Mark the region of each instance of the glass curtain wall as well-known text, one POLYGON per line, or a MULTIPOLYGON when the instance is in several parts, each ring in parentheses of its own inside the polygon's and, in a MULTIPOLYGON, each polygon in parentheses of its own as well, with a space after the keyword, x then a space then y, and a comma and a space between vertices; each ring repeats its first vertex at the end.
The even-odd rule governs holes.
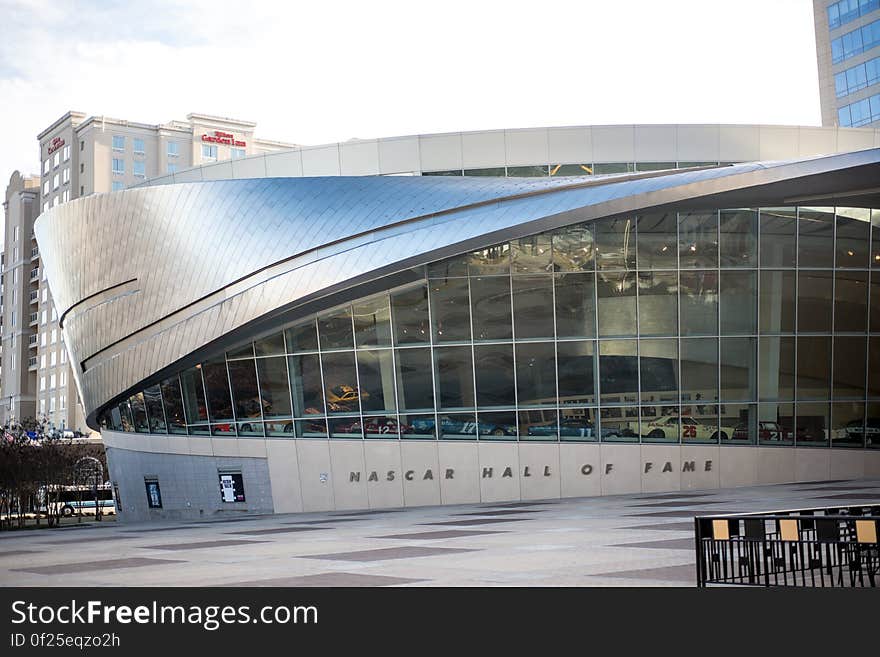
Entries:
POLYGON ((248 437, 359 439, 659 442, 867 447, 880 447, 880 211, 856 208, 780 207, 667 212, 605 218, 491 246, 425 266, 423 281, 331 309, 240 346, 123 399, 101 414, 102 426, 121 431, 248 437))

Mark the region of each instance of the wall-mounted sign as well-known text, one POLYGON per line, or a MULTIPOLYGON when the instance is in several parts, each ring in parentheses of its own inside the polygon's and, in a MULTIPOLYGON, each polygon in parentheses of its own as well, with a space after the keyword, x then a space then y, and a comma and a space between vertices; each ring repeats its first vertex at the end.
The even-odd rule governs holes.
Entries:
POLYGON ((234 472, 232 473, 219 473, 219 479, 221 498, 221 502, 245 502, 245 497, 243 483, 243 479, 241 473, 234 472))
POLYGON ((65 141, 59 137, 54 137, 49 146, 47 152, 50 155, 65 145, 65 141))
POLYGON ((239 141, 235 139, 233 134, 220 131, 214 131, 213 134, 203 134, 200 139, 204 142, 223 144, 236 147, 246 147, 246 141, 239 141))

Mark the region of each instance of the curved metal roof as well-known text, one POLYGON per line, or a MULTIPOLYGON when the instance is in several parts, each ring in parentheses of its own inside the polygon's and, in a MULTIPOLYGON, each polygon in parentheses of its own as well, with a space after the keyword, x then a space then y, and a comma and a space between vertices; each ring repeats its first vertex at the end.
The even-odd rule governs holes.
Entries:
POLYGON ((802 160, 601 177, 521 179, 446 177, 367 177, 273 178, 187 183, 142 188, 82 198, 45 212, 36 222, 35 231, 86 411, 91 416, 99 406, 191 353, 268 314, 374 278, 496 242, 594 218, 672 204, 713 207, 800 202, 855 205, 877 203, 880 149, 802 160))

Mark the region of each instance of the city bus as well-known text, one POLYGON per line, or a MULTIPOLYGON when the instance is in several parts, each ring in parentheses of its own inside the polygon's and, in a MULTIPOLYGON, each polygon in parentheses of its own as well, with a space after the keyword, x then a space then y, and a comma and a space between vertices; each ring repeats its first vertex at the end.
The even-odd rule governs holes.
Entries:
POLYGON ((40 513, 48 513, 51 505, 51 511, 66 517, 72 516, 78 512, 87 515, 95 515, 97 508, 102 515, 116 514, 116 506, 112 488, 110 481, 98 486, 80 485, 68 485, 54 488, 49 492, 52 502, 47 506, 47 486, 41 486, 37 496, 40 513))

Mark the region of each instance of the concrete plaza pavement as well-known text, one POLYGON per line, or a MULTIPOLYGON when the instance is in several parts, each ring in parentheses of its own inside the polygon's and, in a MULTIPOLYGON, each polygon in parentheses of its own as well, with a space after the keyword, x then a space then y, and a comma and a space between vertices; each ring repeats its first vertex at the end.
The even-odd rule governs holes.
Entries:
POLYGON ((93 522, 52 530, 0 532, 0 586, 14 586, 466 586, 694 586, 693 516, 719 513, 765 511, 880 502, 880 478, 853 481, 808 482, 706 491, 688 491, 540 501, 361 511, 230 517, 209 520, 147 523, 93 522))

